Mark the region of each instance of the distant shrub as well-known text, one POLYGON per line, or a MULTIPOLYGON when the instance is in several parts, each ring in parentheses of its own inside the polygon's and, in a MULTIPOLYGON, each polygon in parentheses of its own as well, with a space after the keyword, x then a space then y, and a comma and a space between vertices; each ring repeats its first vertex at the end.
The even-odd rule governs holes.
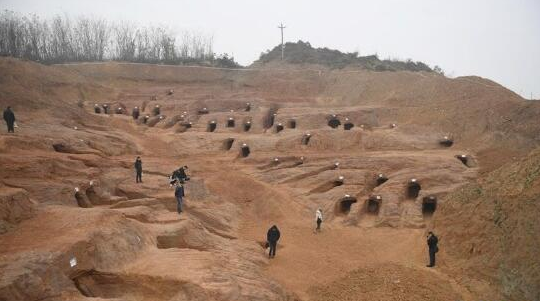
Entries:
MULTIPOLYGON (((319 64, 327 66, 331 68, 340 69, 349 66, 354 66, 369 70, 380 71, 395 71, 399 70, 418 71, 423 71, 432 72, 432 68, 421 62, 414 62, 409 59, 405 61, 391 60, 380 60, 377 55, 363 56, 358 56, 358 52, 346 53, 327 48, 313 48, 309 42, 298 41, 297 43, 285 43, 285 54, 284 58, 285 62, 293 64, 319 64)), ((277 45, 274 49, 261 53, 258 63, 266 63, 281 60, 281 45, 277 45)))

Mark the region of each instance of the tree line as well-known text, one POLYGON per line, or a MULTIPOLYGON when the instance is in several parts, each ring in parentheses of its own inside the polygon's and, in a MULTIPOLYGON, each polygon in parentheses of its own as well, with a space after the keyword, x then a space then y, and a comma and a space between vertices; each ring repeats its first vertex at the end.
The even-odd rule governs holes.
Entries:
POLYGON ((26 16, 10 11, 5 10, 0 13, 0 56, 10 56, 35 61, 47 64, 71 62, 86 62, 112 60, 121 61, 147 63, 180 64, 200 64, 227 67, 240 67, 228 54, 216 55, 213 51, 213 36, 185 31, 179 40, 168 28, 156 26, 141 27, 128 22, 112 22, 97 18, 80 17, 76 19, 71 19, 67 16, 56 16, 49 19, 42 19, 35 15, 26 16))

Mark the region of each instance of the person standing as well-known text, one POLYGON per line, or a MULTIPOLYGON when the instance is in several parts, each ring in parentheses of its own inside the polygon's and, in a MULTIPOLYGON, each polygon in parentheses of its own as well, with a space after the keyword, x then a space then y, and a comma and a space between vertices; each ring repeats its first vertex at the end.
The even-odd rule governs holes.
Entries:
POLYGON ((181 214, 183 210, 182 209, 183 197, 185 196, 183 184, 185 182, 181 181, 176 184, 175 192, 175 196, 177 201, 177 208, 178 214, 181 214))
POLYGON ((434 233, 430 231, 428 234, 427 240, 429 256, 430 261, 429 265, 426 266, 429 267, 434 267, 435 265, 435 255, 438 251, 438 245, 437 247, 438 242, 438 238, 434 233))
POLYGON ((14 125, 16 120, 13 111, 12 111, 10 106, 9 106, 4 110, 3 115, 3 117, 7 124, 8 132, 9 133, 14 133, 14 125))
POLYGON ((267 235, 267 239, 270 250, 269 251, 269 258, 271 258, 275 257, 277 245, 277 243, 280 237, 280 232, 276 225, 274 225, 268 230, 267 235))
POLYGON ((140 157, 138 156, 135 161, 134 165, 136 172, 136 183, 142 183, 142 161, 140 157))
POLYGON ((323 219, 322 212, 322 211, 319 207, 316 211, 316 227, 315 231, 318 232, 322 231, 321 230, 321 224, 323 219))

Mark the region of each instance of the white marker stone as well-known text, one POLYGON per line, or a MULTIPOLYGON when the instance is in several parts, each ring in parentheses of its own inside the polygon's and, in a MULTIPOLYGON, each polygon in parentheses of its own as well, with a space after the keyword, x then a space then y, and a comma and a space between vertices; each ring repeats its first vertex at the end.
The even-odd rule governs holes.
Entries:
POLYGON ((71 268, 75 267, 77 264, 77 259, 74 257, 70 259, 69 263, 71 268))

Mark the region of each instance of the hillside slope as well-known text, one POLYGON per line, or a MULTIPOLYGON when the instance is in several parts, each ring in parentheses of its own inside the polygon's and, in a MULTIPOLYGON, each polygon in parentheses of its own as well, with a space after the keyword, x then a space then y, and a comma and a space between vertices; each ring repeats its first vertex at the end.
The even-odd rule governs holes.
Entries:
POLYGON ((528 156, 516 162, 507 164, 480 179, 477 183, 473 183, 447 196, 447 200, 436 214, 433 221, 435 229, 441 238, 441 248, 447 257, 445 267, 456 275, 466 275, 475 279, 483 279, 487 277, 489 282, 497 283, 501 294, 497 298, 510 298, 514 300, 540 300, 540 242, 538 238, 540 231, 540 155, 540 149, 536 149, 528 156))
POLYGON ((13 106, 19 125, 15 134, 0 133, 0 300, 88 300, 101 299, 159 301, 186 300, 310 300, 369 299, 431 301, 435 297, 473 301, 492 296, 519 301, 537 296, 535 257, 538 244, 531 238, 539 233, 536 221, 538 189, 538 150, 525 156, 540 145, 540 104, 527 101, 492 81, 475 77, 450 79, 431 72, 389 71, 379 72, 349 68, 335 71, 323 66, 268 65, 242 70, 121 63, 44 66, 36 63, 0 58, 0 106, 13 106), (175 198, 166 176, 181 164, 191 167, 183 214, 177 215, 175 198), (440 268, 426 269, 424 233, 433 221, 441 240, 440 268), (268 259, 263 246, 267 228, 275 223, 283 230, 276 258, 268 259), (134 183, 133 160, 141 155, 144 171, 142 184, 134 183), (313 233, 313 212, 319 207, 324 211, 323 232, 313 233), (94 114, 94 105, 109 104, 110 112, 94 114), (451 147, 439 144, 445 134, 455 138, 451 147), (130 111, 138 106, 142 115, 134 120, 130 111), (422 185, 411 193, 412 178, 422 185), (438 203, 426 210, 425 203, 432 198, 438 203), (377 182, 380 172, 388 177, 384 183, 377 182), (459 154, 467 154, 468 161, 457 160, 459 154), (78 264, 69 266, 74 257, 78 264))

